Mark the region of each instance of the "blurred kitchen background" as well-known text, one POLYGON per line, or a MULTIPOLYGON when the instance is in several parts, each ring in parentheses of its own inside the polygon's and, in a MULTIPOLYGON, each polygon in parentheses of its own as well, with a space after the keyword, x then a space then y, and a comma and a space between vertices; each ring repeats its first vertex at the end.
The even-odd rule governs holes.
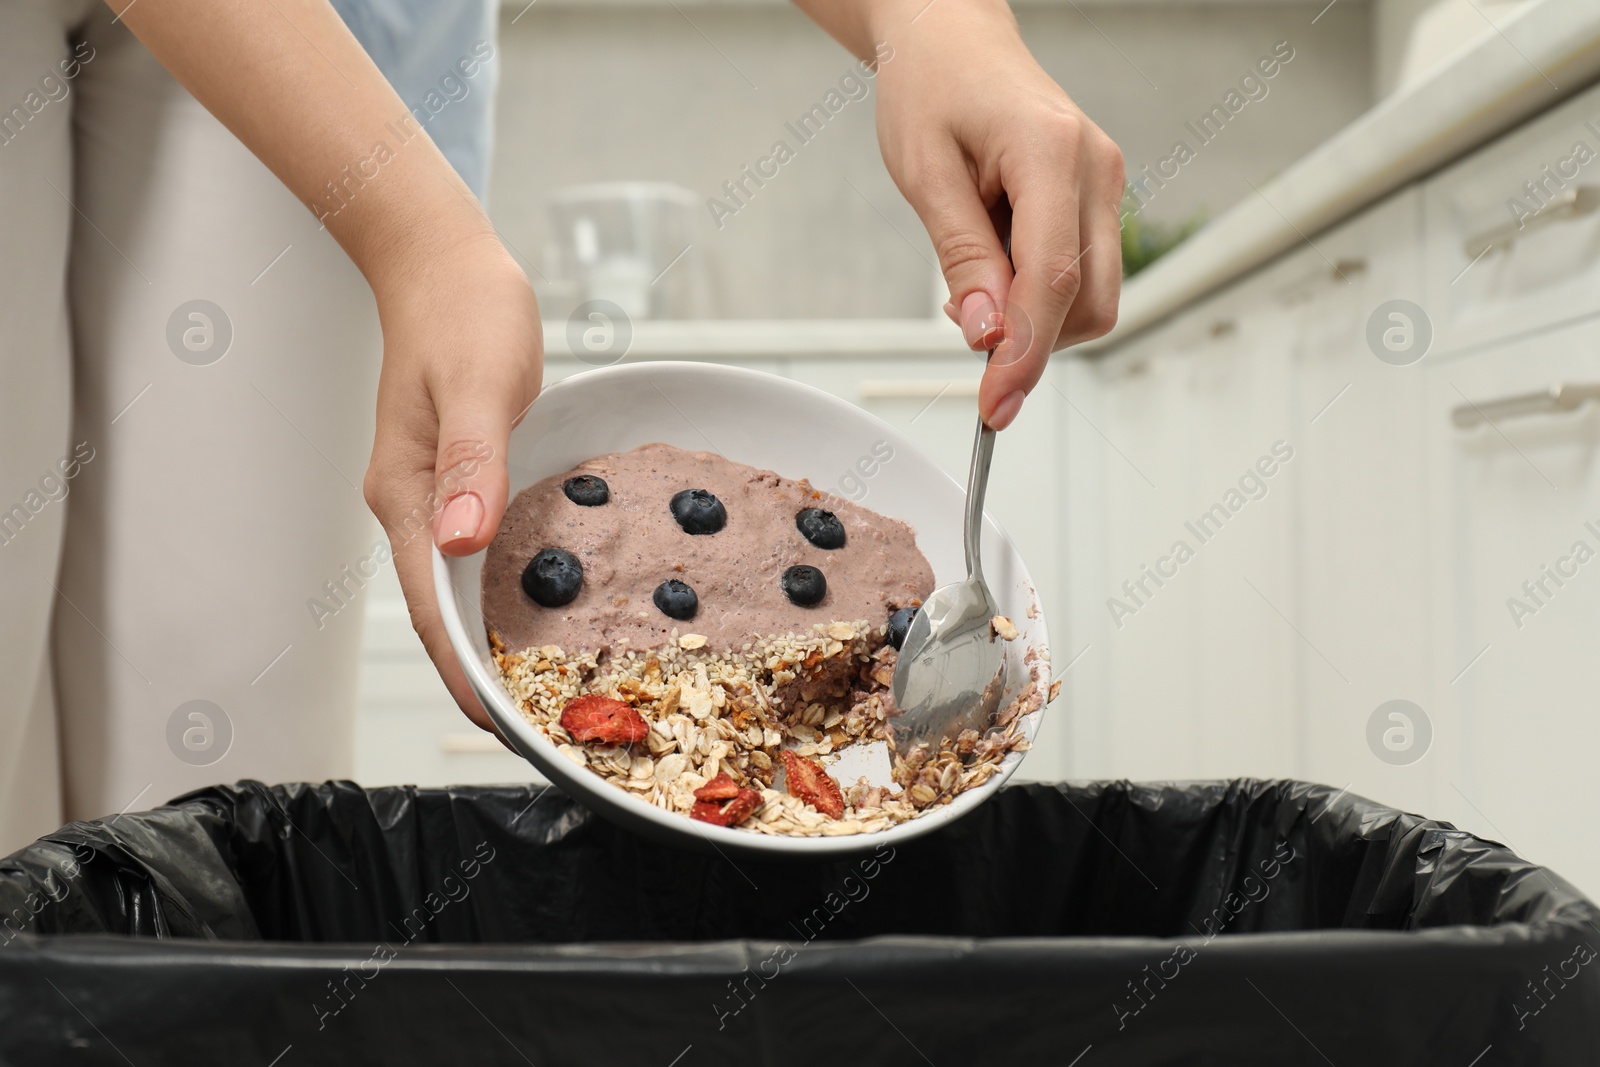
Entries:
MULTIPOLYGON (((1021 774, 1035 779, 1291 777, 1322 781, 1498 839, 1600 894, 1600 860, 1573 842, 1594 840, 1600 567, 1575 558, 1577 541, 1600 550, 1599 388, 1600 240, 1600 164, 1573 161, 1575 142, 1600 146, 1600 13, 1570 0, 1250 0, 1016 0, 1023 35, 1045 68, 1123 148, 1131 182, 1125 246, 1141 271, 1127 283, 1120 327, 1107 341, 1059 357, 997 449, 990 504, 1039 579, 1063 689, 1021 774)), ((781 0, 513 0, 502 9, 491 216, 537 287, 546 320, 547 383, 613 360, 705 359, 754 367, 818 386, 874 411, 964 477, 979 363, 938 309, 947 297, 926 234, 883 170, 875 142, 871 82, 852 100, 853 60, 781 0), (801 145, 791 128, 833 89, 848 101, 801 145), (796 154, 759 188, 743 177, 781 138, 796 154), (723 188, 732 180, 753 191, 739 204, 723 188)), ((365 784, 526 780, 531 770, 459 716, 417 645, 390 570, 368 598, 357 775, 365 784)))
MULTIPOLYGON (((764 0, 700 3, 511 0, 503 10, 497 152, 490 192, 493 215, 504 236, 547 274, 547 248, 571 242, 551 228, 550 194, 579 185, 637 179, 686 189, 701 241, 676 268, 707 278, 710 298, 694 317, 749 320, 914 319, 935 315, 949 294, 933 297, 932 249, 920 224, 883 169, 876 142, 872 98, 850 101, 804 146, 789 129, 848 74, 860 78, 853 59, 787 2, 764 0), (721 188, 783 139, 797 155, 753 195, 718 227, 704 201, 714 196, 735 207, 721 188)), ((1190 122, 1286 39, 1296 56, 1229 136, 1208 149, 1147 210, 1158 222, 1181 223, 1203 212, 1218 213, 1361 114, 1384 91, 1374 7, 1340 0, 1312 28, 1300 3, 1024 2, 1014 6, 1026 40, 1043 66, 1122 147, 1130 166, 1167 156, 1190 122)), ((564 317, 575 302, 563 288, 531 271, 550 318, 564 317)))

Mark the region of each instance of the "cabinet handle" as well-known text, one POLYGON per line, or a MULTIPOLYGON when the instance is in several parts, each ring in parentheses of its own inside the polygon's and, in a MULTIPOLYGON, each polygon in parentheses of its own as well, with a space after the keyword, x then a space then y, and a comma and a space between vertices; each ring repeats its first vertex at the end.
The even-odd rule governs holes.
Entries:
POLYGON ((1565 384, 1557 383, 1542 391, 1506 397, 1478 404, 1468 404, 1455 407, 1452 412, 1452 421, 1458 428, 1467 429, 1498 418, 1573 411, 1592 401, 1600 401, 1600 383, 1565 384))
POLYGON ((1600 186, 1579 186, 1565 188, 1531 218, 1507 223, 1482 232, 1467 239, 1462 246, 1466 255, 1474 259, 1493 248, 1508 247, 1531 230, 1559 221, 1587 215, 1600 208, 1600 186))
POLYGON ((947 379, 912 379, 908 380, 864 380, 859 383, 858 391, 862 399, 931 399, 943 396, 958 397, 974 397, 978 395, 980 379, 951 380, 947 379))
POLYGON ((1368 260, 1364 257, 1339 258, 1327 271, 1324 277, 1329 281, 1336 281, 1342 283, 1348 282, 1350 276, 1364 274, 1368 268, 1368 260))

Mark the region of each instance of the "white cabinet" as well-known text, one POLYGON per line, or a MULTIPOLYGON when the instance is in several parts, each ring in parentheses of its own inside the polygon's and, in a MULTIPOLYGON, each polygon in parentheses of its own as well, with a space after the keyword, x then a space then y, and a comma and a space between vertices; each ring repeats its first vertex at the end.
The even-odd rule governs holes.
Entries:
POLYGON ((1386 761, 1369 743, 1368 723, 1379 706, 1396 698, 1421 703, 1431 691, 1430 612, 1427 575, 1431 544, 1426 505, 1425 361, 1398 365, 1375 355, 1367 326, 1377 312, 1381 330, 1392 326, 1384 305, 1423 299, 1421 193, 1413 187, 1315 240, 1315 245, 1272 271, 1284 277, 1285 297, 1294 307, 1290 343, 1295 435, 1300 444, 1294 481, 1295 511, 1291 546, 1301 634, 1294 647, 1298 714, 1304 721, 1303 745, 1292 764, 1295 774, 1413 810, 1436 812, 1431 763, 1386 761))
POLYGON ((1079 432, 1076 445, 1099 458, 1098 502, 1085 500, 1069 485, 1077 510, 1098 510, 1098 532, 1074 519, 1070 579, 1080 642, 1091 645, 1069 677, 1074 740, 1073 774, 1157 779, 1283 774, 1283 755, 1297 750, 1300 725, 1293 712, 1294 621, 1299 615, 1288 552, 1294 480, 1302 444, 1290 419, 1286 308, 1255 278, 1126 348, 1094 370, 1093 436, 1079 432))
MULTIPOLYGON (((1079 405, 1099 419, 1094 459, 1067 457, 1079 488, 1095 494, 1097 517, 1068 514, 1070 619, 1094 645, 1070 676, 1073 774, 1091 777, 1300 777, 1324 782, 1494 838, 1600 895, 1600 797, 1593 773, 1600 737, 1600 402, 1562 411, 1538 400, 1559 383, 1600 389, 1600 215, 1582 193, 1472 263, 1468 242, 1490 227, 1523 179, 1582 139, 1600 152, 1600 94, 1588 93, 1421 185, 1408 188, 1072 374, 1091 390, 1079 405), (1167 542, 1196 534, 1188 525, 1249 461, 1278 439, 1294 447, 1261 500, 1247 502, 1179 571, 1115 621, 1095 608, 1139 579, 1167 542), (1425 358, 1410 363, 1372 339, 1389 327, 1431 323, 1434 343, 1425 358)), ((1569 188, 1600 186, 1600 157, 1569 188)))
POLYGON ((1100 521, 1068 525, 1075 620, 1093 616, 1096 644, 1071 675, 1074 774, 1139 778, 1302 777, 1441 817, 1457 810, 1442 796, 1452 775, 1441 752, 1457 742, 1435 736, 1435 750, 1411 762, 1384 758, 1369 740, 1369 724, 1380 705, 1399 698, 1433 708, 1441 681, 1432 637, 1448 624, 1449 609, 1433 597, 1432 564, 1442 556, 1438 519, 1429 512, 1430 446, 1442 429, 1431 408, 1427 360, 1403 366, 1377 358, 1368 340, 1368 320, 1386 302, 1424 299, 1421 191, 1411 187, 1100 361, 1085 366, 1103 439, 1095 465, 1100 521), (1293 452, 1219 530, 1201 542, 1194 521, 1279 441, 1293 452), (1139 580, 1171 544, 1183 539, 1197 551, 1163 586, 1139 580), (1111 598, 1136 608, 1112 619, 1111 598), (1121 586, 1126 580, 1146 602, 1137 605, 1121 586))
POLYGON ((1594 767, 1600 755, 1600 406, 1591 404, 1576 411, 1501 414, 1494 401, 1542 391, 1557 383, 1600 382, 1600 320, 1588 322, 1516 341, 1467 358, 1434 362, 1427 368, 1426 422, 1430 464, 1432 618, 1441 638, 1435 651, 1434 684, 1426 709, 1433 721, 1436 792, 1428 813, 1509 845, 1530 860, 1550 866, 1592 895, 1600 895, 1600 800, 1594 767), (1467 429, 1454 423, 1456 411, 1490 419, 1467 429))

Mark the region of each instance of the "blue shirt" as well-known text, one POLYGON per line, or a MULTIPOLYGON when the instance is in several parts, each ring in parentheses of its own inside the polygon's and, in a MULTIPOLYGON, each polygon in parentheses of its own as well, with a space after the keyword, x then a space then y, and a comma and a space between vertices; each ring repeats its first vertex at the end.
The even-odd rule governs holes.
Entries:
POLYGON ((332 0, 332 5, 408 107, 418 125, 424 129, 480 200, 485 197, 492 140, 493 104, 498 68, 496 37, 498 6, 496 0, 332 0))

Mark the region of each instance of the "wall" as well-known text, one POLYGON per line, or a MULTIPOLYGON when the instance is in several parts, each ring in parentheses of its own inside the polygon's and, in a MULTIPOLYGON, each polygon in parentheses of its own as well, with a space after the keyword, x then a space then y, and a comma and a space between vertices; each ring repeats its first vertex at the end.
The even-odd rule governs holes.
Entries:
MULTIPOLYGON (((578 7, 540 3, 503 11, 497 157, 491 184, 491 210, 505 237, 540 270, 548 237, 543 195, 566 184, 625 179, 665 180, 709 196, 786 136, 785 124, 819 101, 852 66, 848 55, 788 5, 612 4, 578 7)), ((1132 173, 1169 155, 1176 139, 1194 140, 1183 125, 1218 103, 1258 58, 1286 39, 1296 51, 1292 62, 1150 203, 1147 218, 1178 221, 1201 209, 1216 214, 1365 110, 1371 96, 1370 9, 1366 3, 1340 0, 1318 15, 1321 3, 1025 4, 1017 10, 1025 37, 1044 66, 1123 147, 1132 173)), ((714 316, 737 318, 917 317, 932 313, 932 251, 915 215, 895 189, 878 158, 870 97, 847 107, 719 231, 705 212, 703 237, 683 261, 698 260, 711 282, 714 316)))
POLYGON ((1372 46, 1372 81, 1374 99, 1382 98, 1393 92, 1399 84, 1409 45, 1412 29, 1425 10, 1431 6, 1434 0, 1373 0, 1371 20, 1372 46))

